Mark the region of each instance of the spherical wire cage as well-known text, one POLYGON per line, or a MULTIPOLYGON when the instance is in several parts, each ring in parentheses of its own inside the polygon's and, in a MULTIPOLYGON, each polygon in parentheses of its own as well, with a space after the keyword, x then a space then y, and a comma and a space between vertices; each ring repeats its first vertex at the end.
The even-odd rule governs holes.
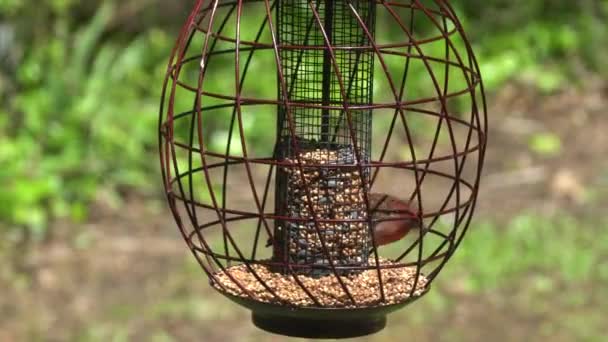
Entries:
POLYGON ((170 208, 185 241, 208 277, 213 288, 233 301, 253 311, 253 322, 261 329, 290 336, 334 338, 360 336, 381 330, 386 325, 386 315, 423 296, 463 239, 474 212, 485 151, 487 126, 485 97, 478 64, 458 18, 449 1, 297 0, 249 0, 235 1, 197 0, 172 52, 164 84, 159 121, 159 143, 163 181, 170 208))

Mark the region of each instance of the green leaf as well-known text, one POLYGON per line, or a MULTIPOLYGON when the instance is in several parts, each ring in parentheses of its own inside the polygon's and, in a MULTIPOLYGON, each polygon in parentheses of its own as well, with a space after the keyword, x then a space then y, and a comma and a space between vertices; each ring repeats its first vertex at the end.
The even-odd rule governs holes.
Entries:
POLYGON ((529 142, 529 148, 534 152, 542 156, 549 157, 555 156, 560 153, 562 148, 560 136, 552 133, 540 133, 534 135, 529 142))

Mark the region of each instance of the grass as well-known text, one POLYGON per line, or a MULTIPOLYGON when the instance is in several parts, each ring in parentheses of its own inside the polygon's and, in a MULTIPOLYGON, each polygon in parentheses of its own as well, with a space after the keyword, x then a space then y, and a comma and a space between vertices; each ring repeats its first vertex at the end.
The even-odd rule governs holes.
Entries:
POLYGON ((518 216, 505 226, 497 226, 489 222, 479 224, 472 228, 452 261, 451 272, 468 272, 468 287, 473 291, 490 291, 510 284, 526 275, 532 274, 537 286, 543 288, 548 286, 548 278, 567 283, 600 281, 604 283, 608 282, 608 266, 601 260, 608 255, 608 240, 602 232, 607 226, 606 222, 582 222, 572 217, 562 216, 547 218, 530 213, 518 216))

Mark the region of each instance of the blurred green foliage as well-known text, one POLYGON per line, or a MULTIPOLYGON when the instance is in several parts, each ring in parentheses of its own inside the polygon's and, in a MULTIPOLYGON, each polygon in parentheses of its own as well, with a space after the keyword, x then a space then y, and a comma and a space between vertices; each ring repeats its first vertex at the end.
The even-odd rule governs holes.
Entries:
POLYGON ((493 290, 511 285, 509 281, 520 278, 529 271, 533 271, 534 275, 530 280, 531 287, 549 291, 560 282, 572 284, 579 283, 608 282, 608 267, 600 262, 602 255, 608 252, 608 246, 606 238, 598 238, 593 226, 605 227, 606 222, 584 222, 565 215, 553 217, 543 217, 531 212, 518 215, 502 229, 498 229, 494 223, 484 222, 475 227, 475 233, 464 240, 461 250, 454 255, 455 264, 469 266, 466 288, 472 292, 493 290), (590 228, 582 230, 581 226, 590 228))
POLYGON ((54 13, 49 34, 32 36, 14 74, 15 92, 8 97, 0 126, 0 162, 3 166, 0 179, 3 189, 0 193, 0 217, 14 224, 26 226, 36 231, 43 230, 48 219, 54 217, 69 217, 76 220, 85 219, 88 202, 94 197, 100 186, 124 185, 141 188, 146 186, 153 165, 148 162, 155 140, 154 129, 158 98, 157 75, 162 74, 159 62, 166 56, 166 47, 171 43, 163 31, 149 30, 132 40, 125 43, 103 40, 105 30, 114 13, 113 2, 105 2, 86 25, 76 25, 71 22, 68 10, 69 2, 49 1, 49 13, 54 13))
POLYGON ((549 133, 539 133, 532 136, 529 142, 529 146, 531 150, 540 155, 549 157, 558 155, 562 149, 560 137, 555 134, 549 133))
POLYGON ((551 91, 561 86, 562 82, 576 78, 576 73, 585 68, 605 73, 607 65, 604 56, 608 50, 606 43, 608 39, 607 23, 608 15, 608 0, 584 0, 580 1, 556 0, 547 1, 539 0, 530 1, 522 0, 466 0, 455 2, 455 6, 459 8, 471 40, 477 44, 478 57, 482 62, 485 83, 490 88, 498 86, 504 81, 515 76, 533 82, 543 90, 551 91))
MULTIPOLYGON (((170 49, 190 3, 165 5, 179 7, 172 13, 185 13, 158 21, 159 1, 136 0, 116 1, 94 1, 52 0, 36 1, 0 0, 0 98, 3 104, 0 109, 0 220, 8 227, 27 227, 30 231, 43 233, 50 219, 65 217, 78 221, 86 218, 88 205, 102 187, 112 192, 125 187, 141 190, 156 188, 156 151, 156 122, 161 83, 170 49), (124 16, 133 8, 133 17, 124 16)), ((491 90, 514 78, 531 82, 544 91, 555 90, 575 77, 580 70, 606 70, 608 1, 590 0, 576 2, 565 0, 544 1, 538 0, 469 0, 454 3, 475 46, 487 87, 491 90)), ((268 120, 252 120, 244 123, 245 133, 252 141, 268 139, 266 132, 275 125, 268 120)), ((531 142, 532 148, 540 153, 552 153, 556 147, 555 140, 546 138, 531 142)), ((212 142, 219 151, 229 131, 216 129, 212 142)), ((423 77, 413 69, 413 79, 423 77)), ((262 86, 261 92, 269 92, 262 86)))

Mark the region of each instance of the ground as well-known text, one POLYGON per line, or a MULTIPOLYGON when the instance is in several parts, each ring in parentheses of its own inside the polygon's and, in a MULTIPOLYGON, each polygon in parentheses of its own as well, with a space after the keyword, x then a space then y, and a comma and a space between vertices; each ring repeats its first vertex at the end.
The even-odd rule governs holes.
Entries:
MULTIPOLYGON (((256 330, 249 322, 249 314, 213 292, 183 243, 164 203, 158 199, 132 195, 116 208, 101 200, 95 204, 91 217, 85 225, 56 221, 51 239, 40 244, 0 249, 0 256, 3 266, 0 272, 0 341, 124 341, 280 341, 284 339, 256 330)), ((491 97, 490 115, 491 133, 484 178, 476 220, 497 222, 498 230, 520 213, 532 211, 541 216, 569 215, 581 222, 605 222, 602 210, 608 206, 608 117, 604 114, 608 103, 608 88, 601 82, 592 82, 584 89, 573 87, 551 94, 540 94, 523 84, 511 84, 491 97), (557 134, 561 146, 557 153, 531 152, 530 141, 544 132, 557 134)), ((606 278, 592 276, 584 281, 565 281, 551 272, 539 272, 532 267, 516 274, 513 280, 497 286, 470 288, 466 273, 458 274, 463 267, 457 259, 448 267, 450 276, 438 279, 431 294, 412 306, 390 317, 388 329, 377 335, 359 341, 397 341, 409 336, 418 341, 513 341, 549 339, 553 341, 599 340, 608 333, 600 321, 607 313, 606 278)), ((604 223, 586 225, 600 237, 606 227, 604 223)), ((603 249, 593 259, 606 262, 608 251, 603 249)))

